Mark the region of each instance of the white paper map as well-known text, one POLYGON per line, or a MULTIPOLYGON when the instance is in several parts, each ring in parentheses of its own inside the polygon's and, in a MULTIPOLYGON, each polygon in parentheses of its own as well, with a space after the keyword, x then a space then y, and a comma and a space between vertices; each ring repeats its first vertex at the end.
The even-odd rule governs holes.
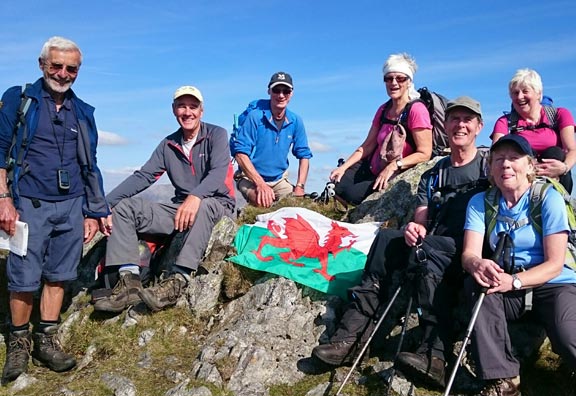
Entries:
POLYGON ((10 237, 7 233, 0 229, 0 249, 10 250, 11 252, 20 256, 25 256, 27 252, 28 236, 28 227, 27 223, 16 221, 16 231, 14 236, 10 237))

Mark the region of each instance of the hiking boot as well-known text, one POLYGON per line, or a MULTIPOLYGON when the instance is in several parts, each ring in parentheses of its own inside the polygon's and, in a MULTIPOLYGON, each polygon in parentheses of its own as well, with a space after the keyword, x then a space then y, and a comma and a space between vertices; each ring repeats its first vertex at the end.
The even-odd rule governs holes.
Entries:
MULTIPOLYGON (((312 352, 312 356, 327 364, 335 366, 339 366, 347 364, 352 364, 358 357, 364 345, 363 343, 354 341, 339 341, 326 344, 322 344, 315 347, 312 352)), ((368 354, 368 348, 366 352, 368 354)))
POLYGON ((138 292, 142 290, 142 286, 140 276, 129 272, 121 272, 120 277, 110 296, 99 299, 94 304, 94 309, 97 311, 103 311, 117 313, 121 312, 130 306, 138 304, 141 300, 138 292))
POLYGON ((58 339, 58 326, 54 325, 45 328, 43 332, 34 333, 32 336, 34 344, 34 347, 32 351, 32 359, 34 364, 38 366, 44 366, 55 372, 63 372, 72 369, 76 364, 75 358, 71 355, 67 354, 63 351, 58 339))
POLYGON ((485 386, 479 394, 479 396, 520 396, 521 394, 517 387, 513 382, 513 379, 506 378, 504 379, 487 380, 485 386))
POLYGON ((183 294, 187 287, 188 281, 184 275, 179 273, 169 275, 167 278, 161 280, 159 284, 155 286, 140 290, 139 295, 142 301, 154 312, 161 310, 167 307, 175 305, 179 297, 183 294))
POLYGON ((31 339, 30 332, 27 330, 10 332, 8 338, 5 364, 3 370, 1 381, 2 385, 6 384, 17 379, 19 375, 27 371, 31 348, 31 339))
POLYGON ((421 382, 425 383, 429 385, 441 388, 445 386, 445 363, 442 359, 433 356, 430 358, 425 354, 403 352, 399 354, 395 363, 400 371, 409 378, 414 378, 421 382))

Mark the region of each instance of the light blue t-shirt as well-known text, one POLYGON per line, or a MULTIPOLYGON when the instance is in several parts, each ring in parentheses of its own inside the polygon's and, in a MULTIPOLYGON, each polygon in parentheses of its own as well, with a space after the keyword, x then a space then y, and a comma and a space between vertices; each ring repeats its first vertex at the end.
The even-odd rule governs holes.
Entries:
MULTIPOLYGON (((569 227, 565 205, 563 198, 555 189, 549 188, 542 200, 542 223, 543 235, 537 232, 531 223, 513 230, 505 221, 497 220, 496 225, 489 237, 490 246, 494 251, 498 238, 498 232, 509 231, 514 242, 515 264, 516 268, 522 267, 528 269, 544 262, 543 236, 549 235, 564 231, 569 231, 569 227)), ((474 196, 468 204, 466 220, 464 229, 478 232, 484 235, 485 231, 485 206, 484 201, 485 191, 474 196)), ((498 209, 499 215, 508 217, 518 222, 528 218, 530 190, 528 190, 514 207, 508 208, 503 197, 500 198, 498 209)), ((552 279, 547 283, 576 283, 576 272, 565 265, 560 275, 552 279)))

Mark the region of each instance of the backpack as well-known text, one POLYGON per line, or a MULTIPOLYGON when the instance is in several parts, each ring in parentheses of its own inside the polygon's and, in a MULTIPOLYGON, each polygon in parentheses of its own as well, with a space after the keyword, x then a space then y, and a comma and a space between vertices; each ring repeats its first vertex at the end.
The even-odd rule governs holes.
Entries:
MULTIPOLYGON (((560 193, 564 199, 567 213, 569 226, 568 245, 566 252, 565 264, 576 272, 576 202, 567 192, 559 181, 546 177, 537 177, 532 184, 529 201, 529 217, 513 225, 517 228, 530 223, 538 233, 542 234, 542 202, 545 195, 551 187, 560 193)), ((498 217, 498 205, 500 197, 500 191, 493 187, 486 192, 484 201, 485 207, 485 223, 486 235, 489 235, 494 230, 498 217)))
POLYGON ((28 144, 28 128, 25 117, 33 100, 25 94, 25 90, 32 85, 28 83, 22 86, 21 95, 21 102, 17 114, 17 121, 14 127, 9 153, 9 157, 7 161, 7 176, 9 183, 12 182, 13 178, 14 167, 17 166, 21 167, 23 162, 23 158, 26 147, 28 144), (24 129, 22 138, 22 142, 17 153, 16 158, 12 158, 12 153, 17 141, 17 132, 22 125, 24 125, 24 129))
POLYGON ((237 134, 245 122, 248 116, 252 111, 256 110, 264 112, 266 110, 270 109, 270 99, 257 99, 250 102, 245 109, 238 115, 234 113, 234 119, 233 124, 232 131, 229 142, 231 147, 233 143, 237 138, 237 134))
POLYGON ((489 148, 484 146, 478 147, 481 158, 481 168, 479 177, 475 180, 459 185, 445 185, 444 171, 451 165, 450 157, 448 156, 439 160, 430 171, 427 186, 428 211, 429 227, 428 231, 431 235, 435 233, 440 223, 451 209, 451 205, 448 205, 449 201, 457 195, 467 195, 471 196, 489 188, 488 173, 488 162, 489 148))
POLYGON ((527 130, 531 130, 543 128, 549 128, 554 130, 559 135, 558 123, 558 110, 556 107, 549 105, 542 105, 545 111, 547 117, 551 124, 546 123, 542 122, 536 125, 532 125, 523 127, 518 127, 519 115, 513 107, 510 112, 504 112, 505 117, 506 115, 508 126, 508 132, 512 134, 516 134, 522 131, 527 130))
MULTIPOLYGON (((401 123, 408 132, 409 130, 407 122, 411 107, 416 102, 422 102, 426 107, 429 113, 432 126, 433 146, 432 153, 432 157, 446 155, 449 149, 448 137, 446 133, 444 124, 445 120, 445 111, 448 101, 448 99, 442 95, 429 90, 425 86, 417 90, 421 97, 410 101, 406 106, 397 121, 386 118, 387 111, 391 105, 391 100, 386 103, 381 115, 380 122, 380 127, 384 124, 396 124, 401 123)), ((411 134, 407 134, 408 141, 413 147, 414 143, 411 134)))

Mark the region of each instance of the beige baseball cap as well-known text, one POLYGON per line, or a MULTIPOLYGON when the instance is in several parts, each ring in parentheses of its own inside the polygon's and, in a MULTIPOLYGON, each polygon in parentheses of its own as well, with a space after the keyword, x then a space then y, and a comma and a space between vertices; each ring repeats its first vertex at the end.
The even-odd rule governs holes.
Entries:
POLYGON ((180 86, 175 92, 173 98, 175 100, 180 97, 186 95, 191 95, 198 99, 201 102, 203 102, 203 97, 199 89, 193 86, 180 86))

